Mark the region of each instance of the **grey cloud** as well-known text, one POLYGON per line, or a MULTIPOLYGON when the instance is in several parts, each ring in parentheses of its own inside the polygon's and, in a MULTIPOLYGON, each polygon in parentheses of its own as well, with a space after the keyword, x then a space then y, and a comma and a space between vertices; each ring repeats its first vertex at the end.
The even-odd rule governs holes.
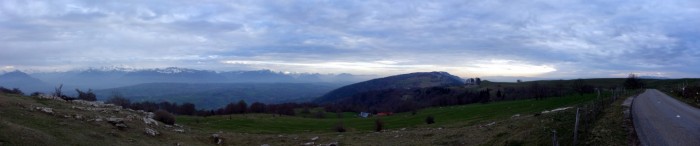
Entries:
MULTIPOLYGON (((212 69, 234 69, 229 65, 219 63, 223 60, 284 61, 305 63, 314 62, 370 62, 382 60, 398 61, 407 65, 429 65, 459 68, 474 68, 472 64, 492 60, 511 60, 536 66, 545 65, 552 66, 558 70, 542 75, 568 77, 596 72, 596 76, 606 77, 621 72, 673 72, 686 75, 700 73, 700 69, 690 68, 699 64, 699 57, 700 23, 700 4, 695 1, 678 0, 664 1, 563 1, 547 0, 525 1, 495 1, 234 1, 130 1, 108 2, 82 1, 3 1, 0 6, 0 33, 9 35, 0 37, 0 47, 9 53, 0 54, 3 59, 0 65, 27 66, 66 66, 70 63, 80 66, 119 64, 135 64, 192 67, 212 69), (54 61, 60 55, 69 57, 54 61), (24 58, 13 56, 29 56, 24 58)), ((253 66, 240 66, 240 69, 261 68, 253 66)), ((292 69, 289 67, 279 67, 272 70, 292 69)))

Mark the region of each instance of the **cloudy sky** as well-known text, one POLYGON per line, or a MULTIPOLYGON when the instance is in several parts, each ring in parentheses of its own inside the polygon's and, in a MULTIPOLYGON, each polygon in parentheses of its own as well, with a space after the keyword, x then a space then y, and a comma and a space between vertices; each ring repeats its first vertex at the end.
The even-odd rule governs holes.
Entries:
POLYGON ((700 0, 527 0, 389 1, 385 0, 371 1, 276 1, 223 1, 123 0, 106 2, 89 0, 83 1, 52 0, 48 1, 2 0, 0 4, 0 70, 54 71, 106 66, 126 66, 138 68, 167 67, 171 66, 222 71, 269 69, 276 71, 367 74, 384 75, 422 71, 446 71, 462 77, 485 76, 518 76, 560 78, 599 77, 622 77, 630 73, 671 77, 699 77, 700 69, 700 0))

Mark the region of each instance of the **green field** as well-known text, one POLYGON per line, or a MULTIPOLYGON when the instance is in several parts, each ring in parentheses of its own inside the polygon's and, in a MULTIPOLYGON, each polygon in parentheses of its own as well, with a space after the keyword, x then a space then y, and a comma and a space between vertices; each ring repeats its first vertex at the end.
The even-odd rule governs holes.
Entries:
POLYGON ((574 105, 595 99, 597 95, 591 94, 584 95, 576 95, 564 97, 557 97, 540 100, 531 99, 527 100, 507 101, 484 104, 473 104, 457 106, 427 108, 419 111, 415 116, 410 113, 398 113, 391 116, 364 118, 355 117, 355 113, 343 113, 342 118, 338 118, 337 113, 327 113, 326 118, 321 119, 317 118, 306 118, 298 116, 276 116, 269 114, 252 114, 225 116, 198 117, 186 116, 178 116, 177 121, 184 124, 205 129, 218 130, 224 130, 234 132, 263 133, 287 133, 310 132, 332 132, 333 127, 340 122, 350 131, 373 131, 375 118, 380 118, 388 129, 403 128, 451 126, 466 126, 485 121, 491 121, 505 119, 517 114, 526 115, 532 115, 539 112, 556 108, 574 105), (431 125, 425 124, 424 119, 430 115, 434 116, 436 123, 431 125))

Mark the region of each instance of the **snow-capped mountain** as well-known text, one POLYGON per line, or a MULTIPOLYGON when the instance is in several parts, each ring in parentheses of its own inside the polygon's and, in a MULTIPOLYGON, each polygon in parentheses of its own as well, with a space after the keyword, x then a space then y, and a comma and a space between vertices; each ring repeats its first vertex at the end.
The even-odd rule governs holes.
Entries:
POLYGON ((31 73, 28 75, 41 80, 51 86, 58 86, 63 83, 65 89, 85 89, 89 88, 94 89, 100 89, 111 88, 146 83, 161 83, 165 82, 176 83, 313 83, 317 82, 340 83, 352 83, 362 81, 376 77, 377 76, 360 76, 348 74, 331 74, 303 73, 277 72, 269 70, 237 71, 229 71, 219 72, 208 70, 202 70, 186 68, 173 67, 140 69, 127 66, 108 66, 104 67, 93 67, 85 69, 75 70, 60 72, 41 72, 31 73))

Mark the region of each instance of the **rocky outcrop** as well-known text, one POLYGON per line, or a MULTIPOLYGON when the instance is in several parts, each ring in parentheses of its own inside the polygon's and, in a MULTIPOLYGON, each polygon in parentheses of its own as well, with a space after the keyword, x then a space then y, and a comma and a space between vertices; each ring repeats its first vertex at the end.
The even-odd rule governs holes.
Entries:
POLYGON ((51 95, 41 94, 38 96, 37 97, 37 98, 42 99, 54 100, 64 102, 65 102, 67 101, 61 98, 56 96, 51 95))

